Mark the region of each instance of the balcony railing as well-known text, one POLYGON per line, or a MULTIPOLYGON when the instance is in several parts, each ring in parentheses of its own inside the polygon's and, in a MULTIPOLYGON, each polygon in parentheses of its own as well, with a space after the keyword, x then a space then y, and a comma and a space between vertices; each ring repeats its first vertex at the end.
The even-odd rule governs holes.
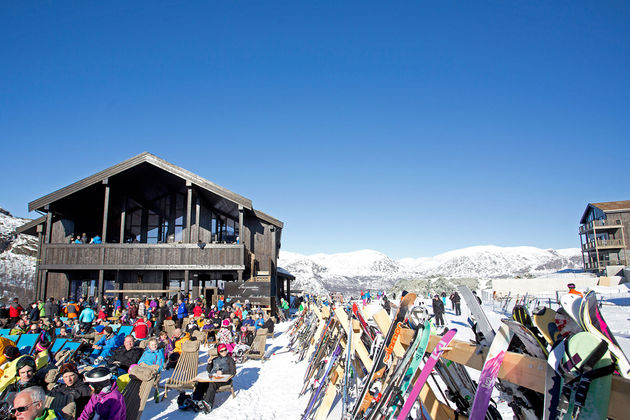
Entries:
POLYGON ((597 262, 585 262, 585 270, 602 270, 608 266, 627 266, 629 261, 623 260, 604 260, 597 262))
POLYGON ((619 219, 612 220, 595 220, 579 226, 579 233, 585 233, 592 230, 597 229, 609 229, 613 228, 615 229, 619 228, 623 228, 623 222, 619 219))
POLYGON ((619 239, 599 239, 595 241, 589 241, 582 245, 582 249, 586 251, 587 250, 591 250, 596 248, 601 249, 610 248, 614 249, 619 248, 624 248, 625 244, 623 240, 619 239))
POLYGON ((174 270, 193 269, 240 270, 244 269, 244 244, 206 244, 203 249, 196 244, 67 244, 44 244, 42 250, 42 259, 40 268, 49 270, 90 269, 157 269, 174 270))

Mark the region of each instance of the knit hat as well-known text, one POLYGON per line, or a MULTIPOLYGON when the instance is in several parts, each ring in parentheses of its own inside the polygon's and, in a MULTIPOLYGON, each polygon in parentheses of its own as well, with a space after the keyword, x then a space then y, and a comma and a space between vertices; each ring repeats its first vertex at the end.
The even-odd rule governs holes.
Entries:
POLYGON ((64 363, 59 369, 59 373, 63 375, 64 374, 70 372, 77 373, 78 375, 78 370, 77 366, 73 363, 64 363))
POLYGON ((10 361, 14 360, 19 357, 20 357, 21 354, 18 348, 14 346, 6 346, 4 350, 4 355, 8 361, 10 361))
POLYGON ((36 350, 37 352, 41 352, 45 350, 50 346, 50 342, 47 340, 42 340, 36 344, 36 350))
POLYGON ((228 327, 230 326, 230 322, 229 319, 224 319, 222 322, 222 326, 224 327, 228 327))
POLYGON ((222 343, 217 346, 217 352, 219 352, 223 350, 227 350, 227 345, 222 343))

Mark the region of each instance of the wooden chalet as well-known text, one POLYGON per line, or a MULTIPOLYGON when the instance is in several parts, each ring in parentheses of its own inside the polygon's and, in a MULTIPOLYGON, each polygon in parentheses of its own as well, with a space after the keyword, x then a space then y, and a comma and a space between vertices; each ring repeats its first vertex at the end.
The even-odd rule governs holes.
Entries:
MULTIPOLYGON (((39 298, 56 297, 98 296, 100 302, 104 294, 147 296, 167 296, 179 293, 196 298, 200 293, 217 294, 217 289, 232 282, 245 282, 256 289, 250 300, 266 305, 274 305, 274 298, 282 291, 289 293, 290 276, 277 276, 277 262, 283 226, 282 222, 254 208, 250 200, 149 153, 143 153, 33 201, 29 203, 29 211, 39 211, 43 216, 18 228, 18 232, 39 237, 39 246, 36 276, 36 293, 39 298), (84 232, 90 238, 100 235, 102 244, 74 243, 84 232)), ((243 288, 226 287, 233 291, 243 288)))
POLYGON ((588 204, 580 221, 579 231, 584 267, 585 271, 603 272, 609 267, 620 267, 628 266, 630 251, 627 240, 630 234, 630 201, 613 201, 615 202, 592 203, 588 204))

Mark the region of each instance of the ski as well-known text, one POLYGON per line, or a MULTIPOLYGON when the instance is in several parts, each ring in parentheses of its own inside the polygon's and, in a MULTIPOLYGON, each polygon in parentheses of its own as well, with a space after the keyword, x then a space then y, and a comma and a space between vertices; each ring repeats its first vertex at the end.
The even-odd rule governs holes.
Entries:
POLYGON ((302 420, 306 420, 309 416, 322 390, 328 382, 328 378, 330 373, 332 369, 335 364, 337 358, 341 352, 342 346, 338 344, 330 359, 327 365, 323 375, 317 388, 310 399, 307 408, 302 417, 302 420))
POLYGON ((416 298, 415 294, 409 293, 401 299, 395 320, 391 324, 383 343, 373 360, 373 365, 371 371, 364 379, 364 384, 361 392, 355 403, 352 413, 352 418, 357 418, 361 416, 368 407, 373 397, 370 392, 374 381, 380 379, 384 374, 387 368, 386 359, 386 355, 390 356, 393 349, 395 331, 400 331, 400 327, 406 316, 409 309, 413 304, 416 298))
POLYGON ((435 348, 426 362, 413 386, 409 395, 406 399, 397 417, 397 420, 405 420, 407 417, 421 390, 440 357, 443 353, 445 347, 447 347, 450 342, 454 337, 457 331, 456 329, 451 329, 442 336, 442 338, 435 348))

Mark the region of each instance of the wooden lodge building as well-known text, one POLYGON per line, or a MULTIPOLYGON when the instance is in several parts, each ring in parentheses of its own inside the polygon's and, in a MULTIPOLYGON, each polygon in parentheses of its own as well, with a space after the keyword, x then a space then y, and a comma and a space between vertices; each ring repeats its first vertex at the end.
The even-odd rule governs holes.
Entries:
POLYGON ((277 260, 281 242, 282 222, 254 208, 250 200, 149 153, 143 153, 33 201, 29 203, 29 211, 39 211, 43 216, 18 228, 17 232, 38 236, 39 246, 36 273, 36 294, 38 298, 55 297, 99 296, 99 303, 104 294, 135 297, 150 296, 171 296, 180 292, 195 299, 202 292, 210 302, 215 299, 219 288, 224 284, 226 297, 248 299, 253 303, 275 306, 275 297, 284 292, 288 297, 293 277, 277 270, 277 260), (84 233, 90 238, 100 236, 103 243, 75 243, 76 238, 84 233))
POLYGON ((613 201, 615 202, 592 203, 588 204, 580 221, 579 233, 584 266, 584 270, 599 273, 606 271, 607 275, 615 275, 620 269, 629 264, 630 250, 629 244, 630 236, 630 201, 613 201))

